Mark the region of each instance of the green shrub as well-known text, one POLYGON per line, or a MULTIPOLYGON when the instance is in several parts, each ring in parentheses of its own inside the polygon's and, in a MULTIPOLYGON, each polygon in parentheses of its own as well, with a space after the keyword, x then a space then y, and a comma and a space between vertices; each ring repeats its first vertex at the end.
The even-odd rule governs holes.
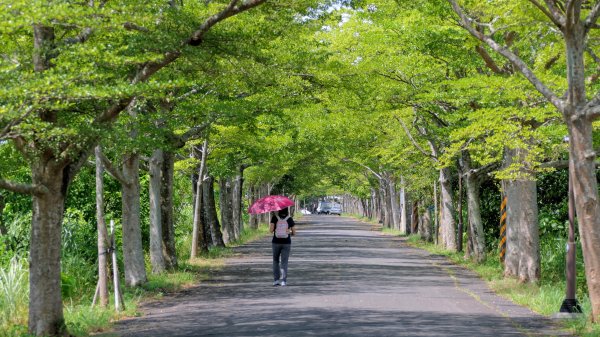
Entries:
POLYGON ((91 299, 93 295, 92 291, 95 289, 97 277, 97 263, 91 264, 83 257, 74 255, 75 256, 63 256, 61 263, 61 268, 62 294, 64 299, 73 298, 79 299, 83 297, 91 299))
POLYGON ((28 253, 31 233, 31 225, 32 215, 31 211, 23 213, 13 213, 5 209, 3 216, 4 223, 7 228, 7 233, 3 236, 3 240, 8 251, 15 255, 26 257, 28 253))

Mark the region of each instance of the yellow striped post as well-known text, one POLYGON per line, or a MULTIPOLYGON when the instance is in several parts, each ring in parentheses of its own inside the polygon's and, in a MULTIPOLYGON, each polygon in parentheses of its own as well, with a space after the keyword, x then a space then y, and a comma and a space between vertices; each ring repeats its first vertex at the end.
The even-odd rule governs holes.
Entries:
POLYGON ((500 229, 500 242, 499 246, 500 256, 500 261, 504 264, 506 249, 506 208, 507 200, 506 196, 503 196, 501 206, 500 229))

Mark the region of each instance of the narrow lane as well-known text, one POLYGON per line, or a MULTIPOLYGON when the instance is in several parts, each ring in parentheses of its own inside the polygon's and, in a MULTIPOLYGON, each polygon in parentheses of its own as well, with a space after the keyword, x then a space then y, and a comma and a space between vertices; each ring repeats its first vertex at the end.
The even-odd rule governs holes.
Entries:
POLYGON ((122 337, 154 336, 357 336, 568 336, 553 327, 551 321, 495 295, 471 272, 450 264, 443 258, 405 245, 401 239, 382 235, 368 225, 343 216, 304 216, 298 225, 298 234, 293 240, 287 287, 272 287, 270 237, 236 249, 239 257, 228 259, 226 267, 214 275, 212 279, 184 292, 144 306, 145 316, 118 322, 116 332, 122 337))

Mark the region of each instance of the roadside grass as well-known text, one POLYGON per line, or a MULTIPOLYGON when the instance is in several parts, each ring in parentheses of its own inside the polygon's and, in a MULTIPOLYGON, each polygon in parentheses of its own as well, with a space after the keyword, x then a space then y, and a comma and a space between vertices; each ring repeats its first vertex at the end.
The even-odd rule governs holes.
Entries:
POLYGON ((396 236, 400 236, 402 237, 407 236, 398 230, 393 229, 384 227, 381 230, 382 233, 388 235, 396 236))
POLYGON ((5 268, 0 268, 0 336, 12 337, 23 336, 27 336, 27 324, 29 288, 28 287, 28 271, 26 267, 24 259, 16 256, 11 259, 9 265, 5 268))
MULTIPOLYGON (((125 309, 117 313, 114 309, 114 296, 111 289, 110 302, 107 308, 102 308, 97 305, 92 308, 91 303, 94 289, 88 288, 84 294, 74 294, 64 300, 64 311, 65 319, 69 332, 74 336, 81 337, 99 333, 103 336, 113 336, 109 331, 114 321, 127 317, 135 317, 140 316, 139 305, 145 301, 156 300, 167 295, 198 284, 208 279, 212 271, 218 270, 224 266, 224 258, 232 255, 234 251, 230 248, 264 237, 268 232, 268 226, 262 225, 257 230, 245 229, 241 235, 240 240, 232 243, 226 248, 214 247, 207 253, 197 258, 191 260, 180 257, 178 269, 156 275, 148 273, 148 282, 141 287, 133 288, 122 287, 125 309)), ((28 305, 28 273, 24 259, 15 259, 15 263, 4 269, 0 267, 0 337, 32 337, 27 333, 28 305)))

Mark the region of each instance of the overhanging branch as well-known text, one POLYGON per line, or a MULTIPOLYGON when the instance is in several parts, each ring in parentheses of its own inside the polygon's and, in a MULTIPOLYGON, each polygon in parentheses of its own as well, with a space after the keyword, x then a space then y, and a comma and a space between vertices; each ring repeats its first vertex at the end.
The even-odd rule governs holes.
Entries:
POLYGON ((591 100, 587 103, 583 109, 584 112, 587 119, 591 121, 598 119, 600 116, 600 95, 597 95, 591 100))
POLYGON ((407 127, 402 119, 396 116, 396 118, 399 122, 404 130, 409 139, 415 147, 418 150, 424 155, 433 159, 437 161, 437 158, 431 154, 426 152, 416 141, 413 137, 410 131, 407 127))
POLYGON ((17 193, 33 195, 38 195, 43 194, 48 192, 48 190, 45 186, 41 185, 26 184, 13 182, 8 180, 0 179, 0 188, 17 193))
POLYGON ((107 171, 116 179, 122 184, 126 186, 130 186, 130 182, 127 180, 119 169, 115 167, 111 161, 105 156, 101 150, 99 150, 96 154, 98 155, 102 162, 102 163, 107 171))
POLYGON ((383 179, 382 175, 378 173, 371 168, 366 165, 357 162, 349 159, 347 158, 342 158, 341 160, 344 162, 350 162, 358 165, 364 168, 370 172, 379 179, 383 179))
POLYGON ((593 7, 588 16, 585 20, 585 24, 586 34, 588 33, 591 28, 595 27, 597 21, 599 16, 600 16, 600 2, 596 2, 596 3, 593 7))
MULTIPOLYGON (((191 37, 182 42, 182 47, 186 45, 198 46, 202 43, 202 39, 205 33, 209 31, 216 24, 230 17, 264 3, 267 0, 258 0, 244 1, 242 4, 238 5, 239 0, 232 0, 225 9, 211 16, 204 21, 197 30, 192 33, 191 37)), ((176 50, 165 53, 162 60, 155 62, 150 62, 144 65, 137 73, 132 81, 133 84, 144 82, 155 73, 178 59, 181 55, 181 51, 176 50)), ((102 113, 96 118, 95 122, 100 123, 111 122, 130 104, 134 97, 127 97, 121 99, 107 110, 102 113)))
MULTIPOLYGON (((459 16, 459 23, 464 28, 474 37, 481 41, 486 43, 490 48, 506 58, 513 64, 538 91, 562 113, 564 109, 564 102, 551 90, 541 82, 533 72, 521 58, 507 48, 502 47, 490 37, 476 30, 471 24, 473 20, 467 17, 461 6, 459 6, 456 0, 448 0, 456 14, 459 16)), ((554 22, 558 25, 560 23, 554 22)))
POLYGON ((528 0, 536 7, 554 23, 558 28, 562 30, 564 26, 564 18, 560 14, 558 10, 551 1, 546 1, 548 8, 545 7, 540 3, 536 0, 528 0))

